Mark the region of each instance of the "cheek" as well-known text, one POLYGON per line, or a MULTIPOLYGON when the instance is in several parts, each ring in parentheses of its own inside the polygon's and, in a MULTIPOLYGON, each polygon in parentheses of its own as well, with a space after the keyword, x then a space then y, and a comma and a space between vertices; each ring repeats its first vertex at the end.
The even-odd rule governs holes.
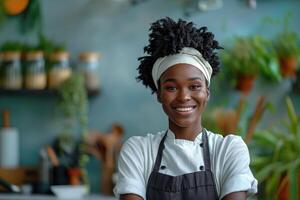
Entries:
POLYGON ((208 97, 206 93, 202 93, 198 94, 196 98, 197 98, 199 103, 202 105, 206 105, 208 101, 208 97))
POLYGON ((163 104, 168 104, 174 100, 175 99, 175 95, 172 95, 172 93, 162 93, 164 92, 161 93, 159 99, 160 97, 160 102, 163 104))

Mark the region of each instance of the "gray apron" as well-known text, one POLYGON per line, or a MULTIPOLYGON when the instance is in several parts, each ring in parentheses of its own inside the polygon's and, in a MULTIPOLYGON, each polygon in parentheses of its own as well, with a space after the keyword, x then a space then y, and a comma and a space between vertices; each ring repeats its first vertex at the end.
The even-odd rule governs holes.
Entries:
POLYGON ((203 129, 202 140, 203 143, 199 145, 203 148, 204 162, 205 166, 200 166, 201 171, 185 174, 178 176, 172 176, 160 173, 159 174, 159 170, 161 163, 164 146, 164 142, 168 133, 165 134, 160 143, 158 152, 153 170, 151 173, 147 184, 146 197, 147 200, 217 200, 218 197, 215 185, 214 180, 213 174, 210 167, 210 159, 209 154, 208 139, 207 134, 205 129, 203 129))

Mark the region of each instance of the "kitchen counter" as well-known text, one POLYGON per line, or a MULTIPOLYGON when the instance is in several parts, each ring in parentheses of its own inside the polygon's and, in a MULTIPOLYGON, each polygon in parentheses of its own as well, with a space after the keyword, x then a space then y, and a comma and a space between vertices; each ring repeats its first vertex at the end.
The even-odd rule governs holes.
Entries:
MULTIPOLYGON (((58 198, 53 195, 31 195, 13 194, 0 194, 0 200, 58 200, 58 198)), ((91 195, 81 198, 80 200, 117 200, 117 198, 111 196, 97 195, 91 195)), ((76 199, 78 200, 80 199, 76 199)))

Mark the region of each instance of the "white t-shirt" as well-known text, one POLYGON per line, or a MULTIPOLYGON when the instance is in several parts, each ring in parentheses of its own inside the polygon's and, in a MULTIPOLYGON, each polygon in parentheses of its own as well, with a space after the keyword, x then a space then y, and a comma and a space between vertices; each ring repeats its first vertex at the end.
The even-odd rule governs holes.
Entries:
MULTIPOLYGON (((217 192, 220 200, 229 193, 240 191, 247 191, 248 196, 257 192, 257 181, 254 177, 249 167, 250 159, 248 149, 246 145, 240 136, 232 135, 224 136, 207 131, 209 146, 211 167, 215 180, 217 192)), ((117 183, 113 191, 117 197, 121 194, 133 193, 142 197, 146 200, 146 191, 148 179, 153 169, 160 142, 166 131, 163 131, 156 134, 149 134, 146 136, 133 136, 126 141, 123 146, 119 157, 117 183)), ((193 172, 200 171, 200 166, 204 166, 203 153, 203 149, 199 146, 202 141, 202 133, 198 134, 194 141, 179 139, 175 139, 175 134, 168 130, 162 157, 161 166, 163 165, 167 168, 158 170, 161 173, 176 176, 193 172)))

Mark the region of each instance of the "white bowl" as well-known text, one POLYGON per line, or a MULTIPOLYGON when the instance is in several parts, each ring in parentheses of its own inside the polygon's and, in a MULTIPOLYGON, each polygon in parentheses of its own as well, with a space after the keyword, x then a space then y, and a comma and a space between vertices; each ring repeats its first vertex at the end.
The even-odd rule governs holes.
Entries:
POLYGON ((82 198, 86 193, 87 195, 87 190, 86 186, 80 185, 74 185, 76 186, 70 185, 53 185, 55 186, 51 186, 51 191, 60 199, 78 199, 82 198))

